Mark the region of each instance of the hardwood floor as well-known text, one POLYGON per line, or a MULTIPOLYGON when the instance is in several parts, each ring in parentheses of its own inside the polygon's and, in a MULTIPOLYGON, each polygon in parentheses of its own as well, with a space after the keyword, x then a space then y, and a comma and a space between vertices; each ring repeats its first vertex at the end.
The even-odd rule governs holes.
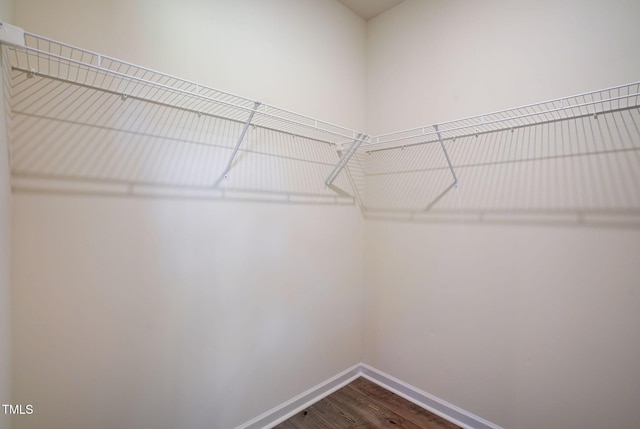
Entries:
POLYGON ((460 429, 458 426, 443 419, 361 377, 277 426, 273 429, 372 429, 376 428, 415 429, 460 429))

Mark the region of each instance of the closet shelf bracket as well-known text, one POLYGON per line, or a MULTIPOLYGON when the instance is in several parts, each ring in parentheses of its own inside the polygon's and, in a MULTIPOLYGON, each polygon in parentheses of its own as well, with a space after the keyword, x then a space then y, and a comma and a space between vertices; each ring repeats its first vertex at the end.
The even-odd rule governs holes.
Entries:
POLYGON ((456 175, 451 161, 445 145, 438 128, 438 124, 434 124, 433 127, 437 135, 440 144, 448 164, 450 170, 454 180, 454 186, 455 188, 459 188, 459 184, 458 179, 456 175))
POLYGON ((242 142, 257 110, 261 103, 258 101, 256 101, 250 114, 248 118, 245 123, 241 133, 237 140, 230 157, 223 172, 214 184, 214 188, 218 186, 221 181, 228 178, 228 174, 242 142))
POLYGON ((325 188, 329 188, 333 182, 343 169, 344 169, 351 158, 365 139, 371 138, 361 133, 356 135, 353 142, 347 150, 343 151, 342 155, 338 163, 337 163, 328 177, 325 181, 325 188))

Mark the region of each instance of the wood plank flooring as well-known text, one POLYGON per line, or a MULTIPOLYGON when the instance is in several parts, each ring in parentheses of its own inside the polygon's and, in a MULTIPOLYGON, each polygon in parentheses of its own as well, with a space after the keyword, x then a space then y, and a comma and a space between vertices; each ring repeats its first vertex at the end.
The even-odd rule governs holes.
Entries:
POLYGON ((364 378, 361 377, 277 426, 273 429, 372 429, 383 428, 406 429, 460 429, 458 426, 386 390, 364 378))

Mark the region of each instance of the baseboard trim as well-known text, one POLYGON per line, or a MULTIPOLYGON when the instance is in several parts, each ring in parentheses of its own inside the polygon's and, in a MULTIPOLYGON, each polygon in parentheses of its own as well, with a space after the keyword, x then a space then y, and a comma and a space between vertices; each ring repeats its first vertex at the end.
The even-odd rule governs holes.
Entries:
POLYGON ((271 428, 281 423, 308 407, 360 377, 360 363, 350 368, 306 391, 284 403, 235 428, 238 429, 262 429, 271 428))
POLYGON ((503 429, 503 428, 430 394, 366 364, 361 364, 360 367, 361 376, 402 397, 417 405, 434 413, 452 422, 465 429, 503 429))
POLYGON ((274 427, 358 378, 363 377, 425 409, 465 429, 503 429, 501 427, 479 417, 390 375, 366 364, 360 363, 313 387, 286 402, 235 428, 236 429, 266 429, 274 427))

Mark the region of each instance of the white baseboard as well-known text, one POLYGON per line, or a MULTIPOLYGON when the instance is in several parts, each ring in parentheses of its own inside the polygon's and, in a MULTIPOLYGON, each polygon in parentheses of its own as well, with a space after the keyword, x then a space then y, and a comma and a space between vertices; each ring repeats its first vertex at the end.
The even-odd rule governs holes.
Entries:
POLYGON ((271 428, 281 423, 361 376, 431 412, 465 429, 504 429, 492 423, 447 402, 366 364, 361 363, 350 368, 284 403, 237 427, 234 429, 266 429, 271 428))
POLYGON ((494 424, 430 394, 366 364, 361 364, 360 367, 361 376, 431 412, 465 429, 502 429, 501 427, 494 424))
POLYGON ((264 429, 271 428, 279 424, 339 389, 345 386, 360 376, 360 363, 323 382, 316 386, 311 388, 286 402, 239 426, 235 429, 264 429))

